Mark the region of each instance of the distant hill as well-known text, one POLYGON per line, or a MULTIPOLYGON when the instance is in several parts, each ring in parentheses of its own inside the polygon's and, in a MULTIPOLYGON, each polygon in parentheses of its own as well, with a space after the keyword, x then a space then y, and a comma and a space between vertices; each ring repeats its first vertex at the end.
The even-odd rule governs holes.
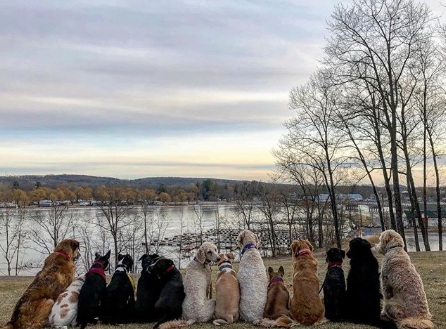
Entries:
MULTIPOLYGON (((162 184, 180 186, 187 186, 191 184, 199 182, 200 183, 208 178, 194 178, 172 177, 153 177, 133 179, 121 179, 110 177, 103 177, 82 175, 61 174, 63 175, 34 175, 12 176, 6 176, 0 177, 0 184, 10 186, 17 182, 22 189, 32 189, 38 181, 42 186, 51 187, 56 187, 62 185, 69 185, 80 186, 87 185, 93 187, 104 185, 111 185, 133 187, 144 187, 155 186, 157 187, 162 184)), ((244 181, 213 178, 209 178, 218 184, 231 184, 231 185, 244 181)))

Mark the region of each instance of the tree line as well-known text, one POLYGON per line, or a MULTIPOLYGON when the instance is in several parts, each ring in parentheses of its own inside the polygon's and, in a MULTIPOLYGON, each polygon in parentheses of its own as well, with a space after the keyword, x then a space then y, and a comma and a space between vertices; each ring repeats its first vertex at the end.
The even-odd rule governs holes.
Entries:
MULTIPOLYGON (((334 227, 337 244, 340 248, 342 237, 341 209, 337 199, 337 187, 347 181, 367 182, 371 185, 377 203, 382 229, 393 228, 405 238, 405 230, 403 218, 402 185, 407 186, 411 215, 408 219, 414 233, 416 249, 423 243, 425 250, 430 250, 427 217, 428 183, 435 187, 435 198, 439 247, 443 250, 442 233, 441 185, 442 177, 441 158, 444 150, 446 95, 443 85, 445 77, 445 30, 432 14, 426 3, 412 0, 356 0, 350 5, 337 4, 328 23, 329 34, 325 47, 325 55, 318 68, 307 82, 291 90, 289 106, 296 114, 283 124, 287 131, 274 151, 280 176, 302 187, 305 198, 312 199, 323 186, 328 191, 330 212, 334 227), (382 195, 379 190, 381 186, 385 189, 382 195), (422 242, 418 238, 418 232, 422 237, 422 242)), ((318 210, 310 207, 305 211, 312 212, 318 210)))

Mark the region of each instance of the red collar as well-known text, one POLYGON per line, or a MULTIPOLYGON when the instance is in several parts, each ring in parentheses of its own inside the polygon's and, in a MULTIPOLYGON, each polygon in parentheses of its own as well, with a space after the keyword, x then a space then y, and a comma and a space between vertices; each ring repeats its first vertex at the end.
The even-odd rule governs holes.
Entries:
POLYGON ((299 251, 297 255, 297 257, 304 255, 309 255, 311 254, 311 250, 309 249, 303 249, 299 251))
POLYGON ((70 258, 69 254, 64 251, 60 250, 62 251, 58 251, 56 252, 64 256, 66 256, 64 257, 68 260, 70 260, 70 258))
POLYGON ((268 288, 272 283, 277 282, 283 282, 283 278, 278 276, 276 276, 272 278, 269 283, 268 288))
POLYGON ((342 268, 342 262, 332 262, 328 263, 328 269, 332 268, 333 267, 338 267, 342 268))
POLYGON ((166 271, 166 273, 167 273, 173 270, 175 266, 174 264, 170 266, 166 271))
POLYGON ((103 264, 99 262, 94 262, 92 266, 97 265, 101 265, 101 267, 99 268, 91 267, 87 273, 86 276, 90 275, 91 274, 98 274, 105 280, 106 280, 106 276, 105 272, 103 268, 103 264))

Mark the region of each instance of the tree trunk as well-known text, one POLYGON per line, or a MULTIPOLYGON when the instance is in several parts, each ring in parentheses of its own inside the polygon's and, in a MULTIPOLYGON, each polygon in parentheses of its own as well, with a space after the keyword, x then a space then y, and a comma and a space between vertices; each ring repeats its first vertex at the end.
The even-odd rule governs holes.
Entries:
POLYGON ((429 142, 432 150, 432 154, 434 166, 435 175, 436 183, 436 194, 437 216, 438 225, 439 243, 439 251, 443 250, 443 239, 442 216, 441 199, 440 182, 440 177, 438 165, 437 160, 437 155, 435 151, 435 147, 432 135, 428 130, 429 136, 429 142))

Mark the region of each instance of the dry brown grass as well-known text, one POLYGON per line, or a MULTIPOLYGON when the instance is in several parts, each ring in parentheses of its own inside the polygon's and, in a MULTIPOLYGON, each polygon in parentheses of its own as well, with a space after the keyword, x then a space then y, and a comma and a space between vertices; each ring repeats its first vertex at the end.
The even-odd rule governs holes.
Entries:
MULTIPOLYGON (((423 279, 428 300, 431 312, 433 314, 435 323, 439 329, 443 328, 446 329, 446 252, 423 252, 421 253, 411 253, 410 255, 419 272, 423 279)), ((4 324, 10 317, 14 305, 32 279, 30 278, 0 278, 0 320, 0 326, 4 324)), ((287 258, 269 259, 265 259, 265 266, 271 266, 276 269, 281 265, 285 267, 285 274, 284 281, 288 288, 291 288, 291 281, 292 271, 291 260, 288 256, 287 258)), ((373 327, 362 325, 355 325, 347 323, 327 323, 318 327, 328 329, 373 328, 373 327)), ((322 283, 325 275, 325 261, 322 253, 315 253, 319 262, 319 277, 322 283)), ((151 325, 131 324, 118 327, 124 329, 149 328, 151 325)), ((209 329, 215 327, 211 324, 199 324, 191 327, 191 329, 209 329)), ((254 327, 244 323, 236 323, 230 327, 236 329, 254 327)), ((96 325, 88 328, 101 329, 117 328, 112 326, 96 325)), ((213 274, 215 283, 216 272, 214 269, 213 274)), ((345 271, 348 272, 348 266, 345 264, 345 271)), ((237 270, 237 264, 235 266, 237 270)))

